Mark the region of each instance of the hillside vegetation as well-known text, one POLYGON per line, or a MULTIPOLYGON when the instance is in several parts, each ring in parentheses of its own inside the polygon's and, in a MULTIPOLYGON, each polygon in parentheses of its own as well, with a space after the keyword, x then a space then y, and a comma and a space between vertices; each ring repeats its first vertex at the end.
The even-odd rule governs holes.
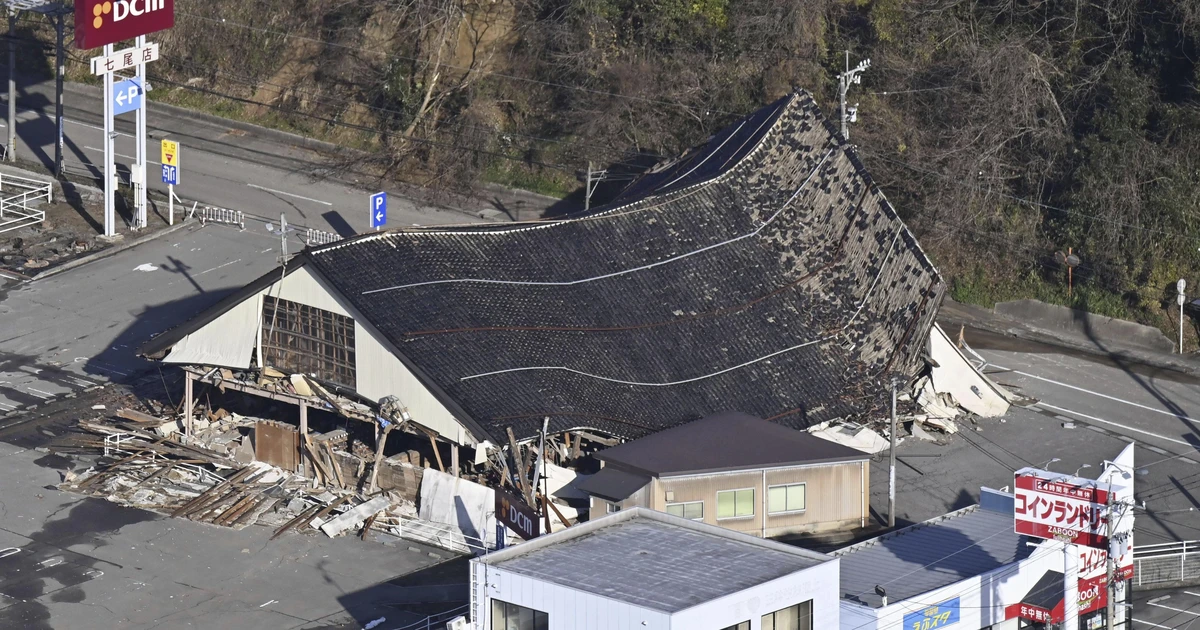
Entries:
POLYGON ((978 304, 1025 296, 1067 304, 1065 269, 1058 267, 1053 252, 1071 247, 1084 261, 1075 271, 1074 306, 1174 329, 1174 281, 1185 276, 1195 287, 1200 231, 1200 110, 1197 97, 1200 0, 737 0, 344 0, 177 0, 177 27, 159 36, 165 58, 157 66, 159 97, 309 134, 367 150, 371 169, 450 189, 490 180, 562 196, 578 187, 574 172, 592 163, 630 170, 698 144, 719 127, 797 87, 807 89, 836 117, 836 75, 846 64, 870 58, 873 64, 851 95, 861 114, 851 133, 869 168, 953 286, 952 296, 978 304))

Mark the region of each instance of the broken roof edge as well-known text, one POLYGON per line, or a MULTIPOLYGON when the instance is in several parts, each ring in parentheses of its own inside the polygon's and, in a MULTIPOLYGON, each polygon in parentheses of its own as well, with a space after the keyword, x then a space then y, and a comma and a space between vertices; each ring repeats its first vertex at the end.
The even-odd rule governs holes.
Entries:
POLYGON ((640 506, 635 506, 555 532, 476 558, 471 561, 493 566, 511 559, 557 544, 582 537, 605 528, 636 519, 642 519, 742 543, 803 558, 817 564, 835 560, 833 556, 720 527, 671 515, 640 506))
MULTIPOLYGON (((661 191, 651 190, 640 196, 626 200, 618 198, 615 204, 600 207, 593 211, 571 218, 514 222, 508 227, 502 224, 488 223, 453 225, 454 229, 446 229, 440 226, 424 226, 417 228, 397 228, 362 234, 305 250, 312 254, 318 254, 354 244, 402 235, 413 236, 506 235, 528 231, 552 228, 572 223, 600 219, 624 210, 621 214, 651 210, 653 208, 637 209, 631 207, 652 198, 682 195, 695 189, 713 185, 730 176, 736 166, 749 159, 762 149, 765 140, 778 122, 778 112, 754 141, 754 146, 743 154, 737 161, 710 177, 678 188, 661 191)), ((821 119, 828 128, 829 124, 811 94, 801 88, 778 100, 788 99, 789 103, 781 104, 779 111, 783 111, 791 102, 806 97, 822 115, 821 119)), ((682 156, 671 161, 673 163, 706 146, 715 135, 704 144, 694 147, 682 156)), ((742 119, 752 116, 754 111, 744 115, 742 119)), ((839 136, 840 146, 847 146, 839 136)))
MULTIPOLYGON (((368 332, 404 366, 464 428, 477 443, 490 439, 494 444, 504 442, 489 432, 426 374, 365 316, 354 305, 320 269, 319 265, 313 264, 309 269, 321 287, 335 297, 350 314, 354 321, 368 328, 368 332)), ((309 249, 305 249, 285 265, 277 267, 231 294, 187 321, 167 330, 145 343, 136 353, 140 356, 156 360, 152 355, 165 352, 185 337, 211 323, 225 313, 263 289, 269 287, 279 279, 282 270, 284 278, 311 262, 309 249)))
POLYGON ((281 275, 285 277, 307 264, 308 260, 302 257, 303 252, 283 265, 278 266, 213 304, 199 313, 181 323, 167 329, 144 342, 134 353, 138 356, 153 360, 162 360, 154 355, 164 353, 185 337, 210 323, 259 291, 273 284, 281 275))

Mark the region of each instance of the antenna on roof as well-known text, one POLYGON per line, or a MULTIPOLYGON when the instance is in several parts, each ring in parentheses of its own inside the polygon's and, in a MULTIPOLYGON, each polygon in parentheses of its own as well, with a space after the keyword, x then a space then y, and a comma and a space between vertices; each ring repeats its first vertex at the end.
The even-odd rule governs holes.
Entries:
POLYGON ((841 132, 844 138, 848 140, 849 136, 849 123, 857 122, 858 104, 847 107, 846 98, 850 86, 861 84, 861 74, 870 67, 871 61, 867 59, 861 62, 852 70, 849 66, 849 52, 848 49, 845 53, 845 72, 838 75, 841 119, 841 132))

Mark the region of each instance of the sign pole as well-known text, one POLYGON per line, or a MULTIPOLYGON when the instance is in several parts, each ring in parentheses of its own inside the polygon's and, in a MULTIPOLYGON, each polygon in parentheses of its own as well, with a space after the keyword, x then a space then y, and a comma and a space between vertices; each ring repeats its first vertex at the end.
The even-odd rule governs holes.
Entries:
POLYGON ((1106 533, 1108 541, 1108 547, 1106 555, 1106 577, 1105 586, 1107 599, 1105 620, 1106 626, 1109 630, 1114 630, 1115 590, 1115 558, 1113 541, 1114 525, 1114 494, 1112 489, 1111 472, 1109 478, 1107 504, 1106 533))
POLYGON ((1079 555, 1073 543, 1067 537, 1062 538, 1064 557, 1064 589, 1063 594, 1064 610, 1062 626, 1063 630, 1079 630, 1078 616, 1079 606, 1078 581, 1078 565, 1079 555))
POLYGON ((168 184, 169 210, 169 225, 173 225, 174 221, 174 199, 175 195, 173 191, 173 185, 168 184))
POLYGON ((63 166, 64 133, 63 122, 63 91, 65 75, 64 26, 66 12, 60 9, 55 16, 56 42, 56 83, 55 87, 56 99, 55 117, 57 129, 57 141, 55 151, 55 177, 60 178, 64 177, 63 166))
MULTIPOLYGON (((104 171, 103 175, 104 205, 104 235, 110 237, 115 236, 115 199, 113 141, 114 124, 113 115, 113 75, 111 71, 104 73, 104 171)), ((113 44, 108 44, 104 46, 104 57, 112 56, 113 51, 113 44)))
POLYGON ((16 160, 16 81, 15 77, 16 69, 16 45, 15 32, 17 13, 15 9, 10 9, 8 15, 8 128, 7 159, 10 163, 16 160))
POLYGON ((894 529, 896 512, 895 501, 896 477, 896 456, 897 434, 897 412, 896 408, 897 400, 897 383, 894 377, 891 382, 891 416, 890 421, 889 488, 888 527, 894 529))
MULTIPOLYGON (((136 187, 135 202, 137 209, 136 226, 141 229, 147 228, 147 188, 148 182, 146 146, 147 109, 146 96, 145 63, 138 63, 136 67, 136 77, 140 94, 139 106, 136 112, 136 167, 139 172, 139 182, 136 187)), ((136 47, 140 49, 146 45, 146 35, 136 37, 136 47)))

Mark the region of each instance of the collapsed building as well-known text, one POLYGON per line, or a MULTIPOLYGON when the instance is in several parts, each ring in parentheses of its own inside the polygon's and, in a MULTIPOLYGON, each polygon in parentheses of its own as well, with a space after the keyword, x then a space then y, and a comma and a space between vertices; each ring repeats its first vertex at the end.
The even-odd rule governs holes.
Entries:
POLYGON ((608 205, 583 215, 554 221, 385 230, 305 250, 191 320, 148 341, 140 354, 184 369, 190 410, 194 381, 297 405, 299 435, 282 446, 298 464, 310 407, 374 425, 381 439, 392 427, 430 441, 439 466, 457 475, 464 462, 492 466, 516 486, 527 486, 509 467, 528 468, 517 452, 546 434, 559 452, 576 453, 583 438, 609 444, 639 438, 719 411, 738 410, 794 429, 885 414, 893 376, 908 382, 927 369, 931 330, 946 284, 848 144, 804 92, 796 92, 727 127, 704 145, 640 178, 608 205))

